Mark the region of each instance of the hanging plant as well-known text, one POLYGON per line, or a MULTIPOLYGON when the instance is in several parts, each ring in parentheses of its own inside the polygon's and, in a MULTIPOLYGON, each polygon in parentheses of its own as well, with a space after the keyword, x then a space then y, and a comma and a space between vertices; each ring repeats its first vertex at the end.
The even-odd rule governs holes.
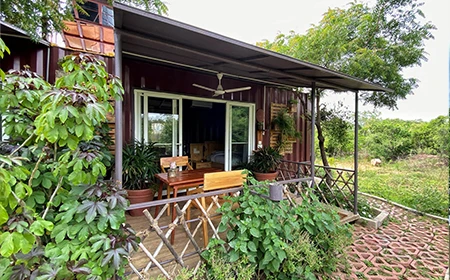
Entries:
POLYGON ((280 150, 284 150, 289 143, 295 142, 298 138, 300 141, 301 137, 300 132, 296 128, 296 123, 294 118, 292 114, 290 114, 288 110, 285 108, 280 110, 277 114, 272 120, 272 124, 275 130, 281 132, 278 139, 277 148, 280 150))

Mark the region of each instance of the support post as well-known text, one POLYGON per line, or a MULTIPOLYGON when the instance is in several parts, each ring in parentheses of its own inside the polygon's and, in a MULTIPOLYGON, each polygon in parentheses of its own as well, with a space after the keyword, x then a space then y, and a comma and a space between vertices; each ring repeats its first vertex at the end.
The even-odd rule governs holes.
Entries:
POLYGON ((354 214, 358 214, 358 129, 359 123, 358 116, 359 112, 358 111, 358 96, 359 92, 357 90, 355 93, 355 121, 354 126, 355 124, 354 131, 354 214))
POLYGON ((315 82, 312 83, 311 94, 311 142, 310 146, 311 150, 311 176, 313 180, 311 182, 311 187, 314 183, 315 171, 315 123, 316 119, 315 106, 315 102, 316 86, 315 82))
MULTIPOLYGON (((122 108, 122 100, 115 100, 115 181, 122 185, 122 164, 123 136, 122 108)), ((115 65, 114 74, 121 79, 122 77, 122 44, 121 35, 115 29, 114 33, 115 49, 115 65)))

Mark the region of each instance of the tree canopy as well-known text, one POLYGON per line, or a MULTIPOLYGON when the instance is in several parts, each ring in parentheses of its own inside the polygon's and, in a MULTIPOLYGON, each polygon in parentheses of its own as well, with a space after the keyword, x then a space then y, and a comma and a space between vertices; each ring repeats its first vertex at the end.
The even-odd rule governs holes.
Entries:
MULTIPOLYGON (((30 35, 32 39, 37 40, 45 37, 52 32, 56 31, 58 32, 64 30, 64 20, 73 20, 73 8, 77 9, 82 12, 87 12, 82 9, 80 5, 88 1, 86 0, 67 1, 61 0, 41 0, 37 1, 23 0, 0 0, 0 18, 24 30, 30 35)), ((168 7, 162 0, 118 0, 120 2, 144 9, 148 11, 162 15, 168 15, 168 7)), ((108 3, 112 5, 113 0, 108 0, 108 3)))
POLYGON ((368 3, 351 2, 347 9, 336 8, 327 10, 319 24, 311 26, 306 34, 298 34, 292 31, 288 34, 279 34, 273 42, 265 41, 257 43, 259 46, 282 53, 363 79, 368 81, 378 83, 394 91, 390 93, 373 92, 361 94, 364 102, 373 104, 377 107, 385 106, 392 109, 396 107, 397 99, 403 99, 417 87, 418 81, 412 77, 404 77, 403 70, 409 67, 420 65, 426 58, 424 44, 426 40, 433 38, 431 31, 436 28, 430 23, 425 21, 425 17, 420 8, 424 4, 414 0, 378 0, 372 8, 368 3))

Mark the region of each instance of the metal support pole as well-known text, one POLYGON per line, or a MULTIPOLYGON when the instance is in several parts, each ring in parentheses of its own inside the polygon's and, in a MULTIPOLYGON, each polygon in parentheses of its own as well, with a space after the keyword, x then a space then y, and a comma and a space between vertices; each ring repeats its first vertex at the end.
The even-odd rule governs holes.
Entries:
MULTIPOLYGON (((122 185, 122 161, 123 139, 123 133, 122 110, 122 100, 115 100, 115 181, 122 185)), ((116 76, 122 79, 122 45, 121 34, 114 32, 115 50, 115 67, 114 71, 116 76)))
POLYGON ((358 128, 359 124, 358 119, 358 92, 359 91, 355 92, 355 121, 354 126, 355 124, 354 131, 354 214, 358 214, 358 128))
POLYGON ((312 83, 311 94, 311 145, 310 143, 311 149, 311 176, 313 180, 311 182, 311 187, 313 183, 314 185, 315 169, 315 121, 316 117, 315 108, 315 102, 316 86, 315 82, 312 83))

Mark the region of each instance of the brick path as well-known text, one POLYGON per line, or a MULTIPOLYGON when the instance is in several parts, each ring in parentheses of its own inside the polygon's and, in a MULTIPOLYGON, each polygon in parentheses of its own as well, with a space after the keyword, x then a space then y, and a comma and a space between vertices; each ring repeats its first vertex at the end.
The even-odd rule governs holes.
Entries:
POLYGON ((372 280, 391 279, 443 279, 449 263, 449 231, 447 222, 413 214, 403 209, 371 198, 370 203, 379 208, 390 212, 390 222, 377 230, 370 229, 355 224, 353 236, 354 240, 348 251, 348 259, 350 263, 350 273, 338 273, 334 275, 334 279, 368 279, 372 280))

